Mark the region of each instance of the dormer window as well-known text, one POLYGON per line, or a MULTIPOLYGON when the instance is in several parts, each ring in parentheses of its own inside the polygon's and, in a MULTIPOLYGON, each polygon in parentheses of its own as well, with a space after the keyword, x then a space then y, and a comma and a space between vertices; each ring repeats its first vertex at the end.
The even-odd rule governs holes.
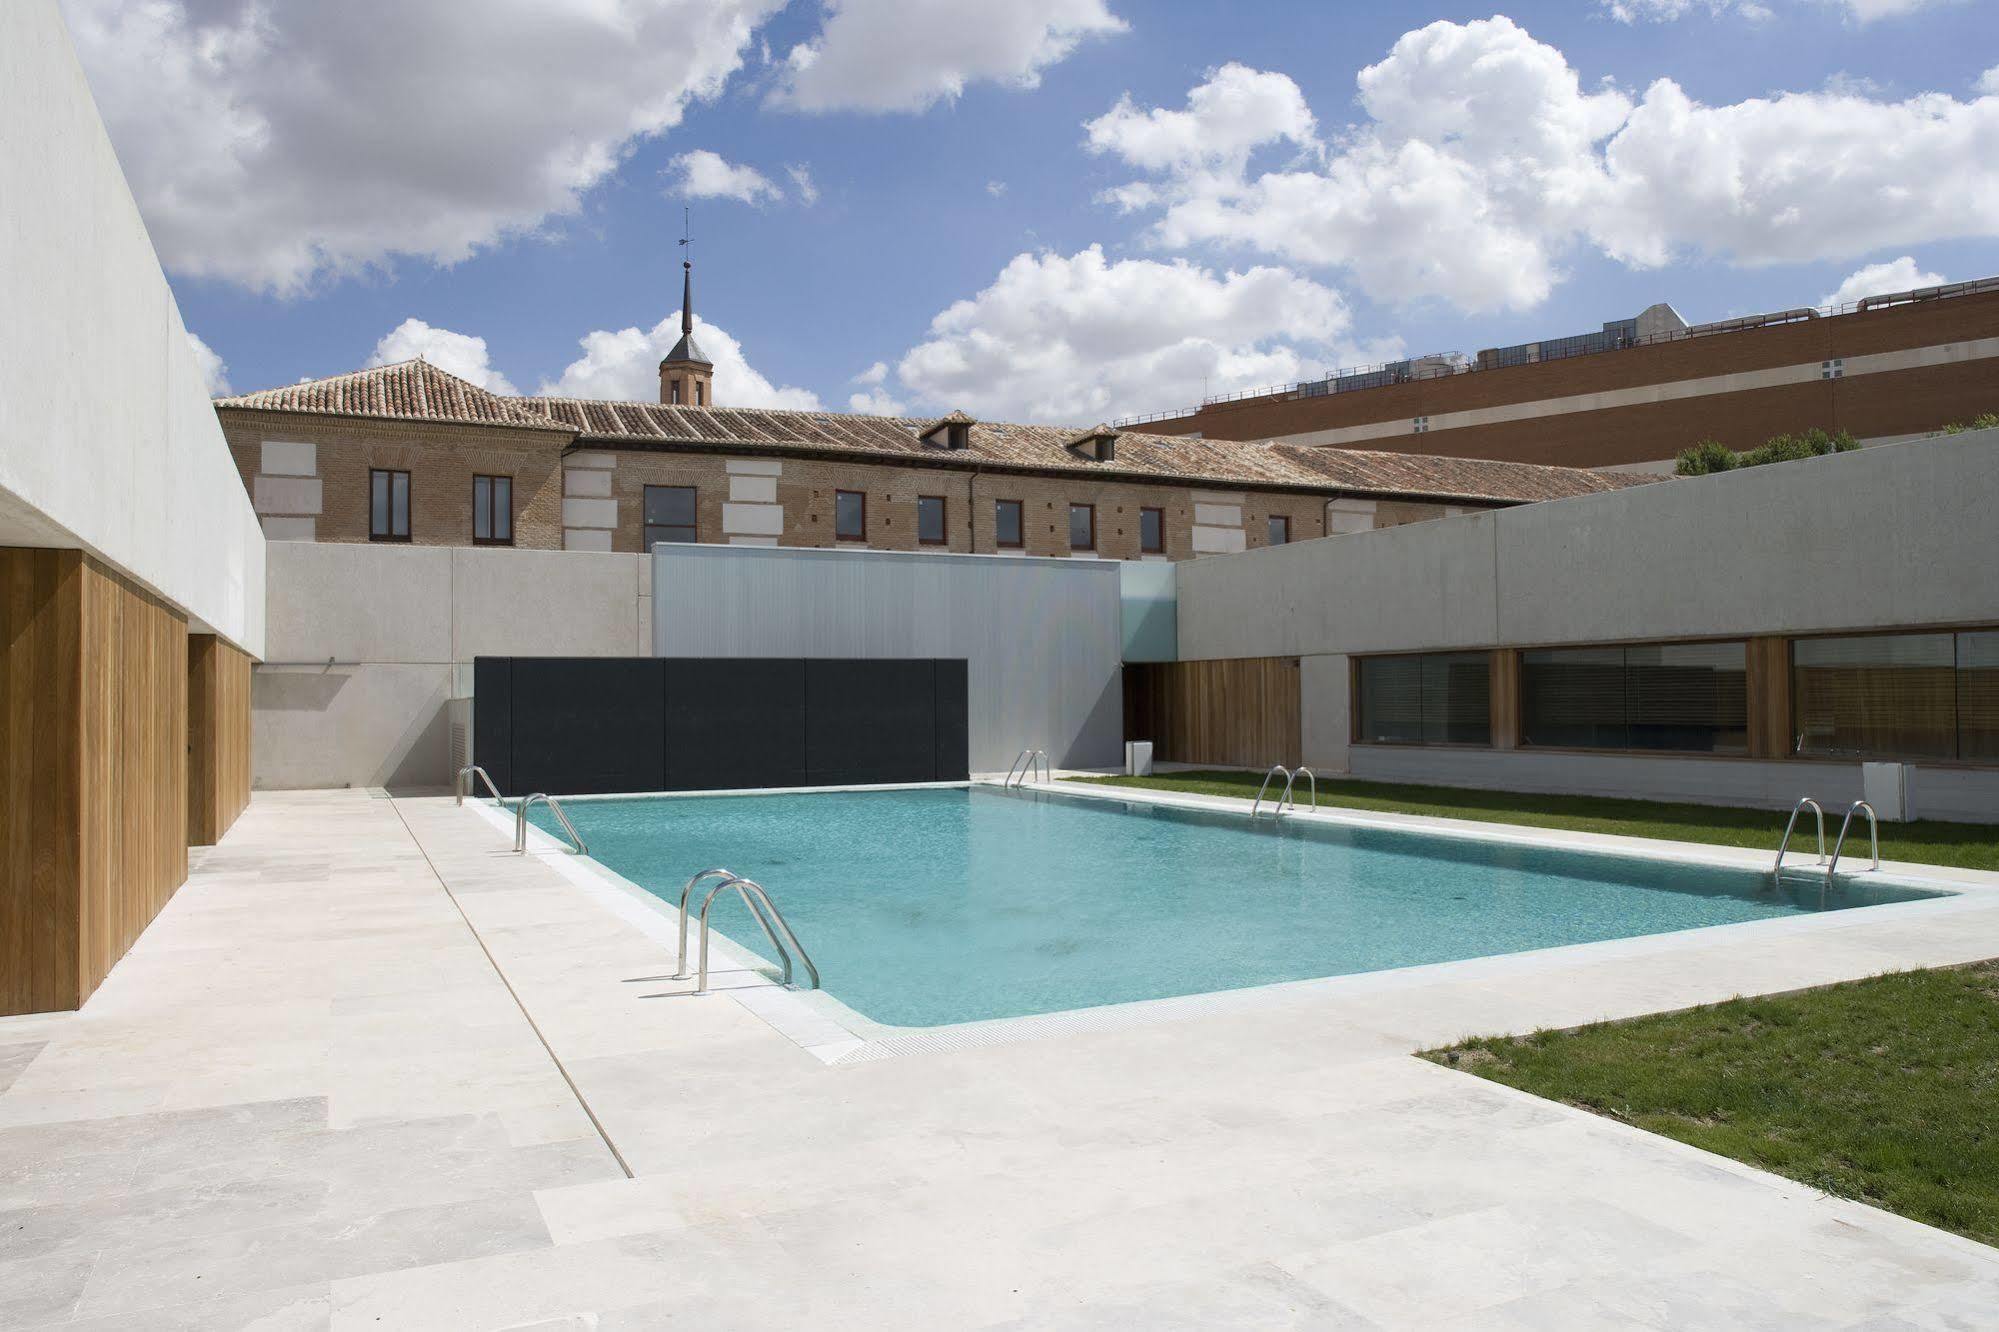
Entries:
POLYGON ((943 447, 954 451, 968 449, 970 441, 970 430, 977 422, 963 411, 954 411, 933 422, 918 432, 918 438, 927 444, 943 447))
POLYGON ((1066 449, 1097 462, 1114 461, 1119 433, 1106 425, 1100 424, 1064 442, 1066 449))

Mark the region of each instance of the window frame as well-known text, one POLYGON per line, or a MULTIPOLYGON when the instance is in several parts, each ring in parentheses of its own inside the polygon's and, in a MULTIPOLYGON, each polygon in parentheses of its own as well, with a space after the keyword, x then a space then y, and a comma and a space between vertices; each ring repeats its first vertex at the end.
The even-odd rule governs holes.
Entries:
POLYGON ((1068 548, 1070 552, 1082 551, 1094 553, 1098 551, 1098 536, 1096 518, 1096 505, 1089 503, 1070 502, 1068 506, 1068 548), (1089 542, 1085 545, 1078 545, 1075 541, 1075 521, 1079 511, 1087 515, 1089 531, 1089 542))
POLYGON ((833 528, 836 541, 855 542, 865 543, 867 539, 868 522, 867 517, 867 492, 862 490, 835 489, 834 496, 833 528), (848 496, 858 497, 860 504, 860 529, 857 534, 849 535, 841 530, 840 517, 840 500, 848 496))
POLYGON ((994 500, 994 535, 996 549, 1026 549, 1025 508, 1023 499, 996 498, 994 500), (1009 541, 1000 538, 1001 528, 999 517, 1002 506, 1011 506, 1015 521, 1016 539, 1009 541))
POLYGON ((950 538, 947 497, 940 495, 918 495, 916 519, 917 538, 919 545, 938 546, 948 546, 950 538), (923 536, 923 521, 924 505, 928 502, 936 503, 939 523, 938 534, 934 539, 923 536))
POLYGON ((1518 673, 1511 718, 1517 750, 1545 753, 1599 754, 1643 758, 1689 758, 1729 761, 1743 760, 1758 761, 1754 753, 1755 712, 1747 696, 1754 688, 1750 678, 1754 672, 1748 648, 1752 635, 1725 635, 1700 638, 1521 645, 1511 649, 1516 655, 1518 673), (1627 734, 1631 725, 1629 663, 1628 652, 1633 649, 1710 646, 1741 643, 1744 651, 1744 688, 1748 719, 1742 748, 1682 749, 1624 745, 1535 743, 1528 738, 1528 655, 1538 652, 1614 651, 1619 654, 1620 695, 1627 734))
POLYGON ((1289 514, 1269 514, 1266 519, 1266 545, 1274 546, 1291 544, 1289 514), (1281 541, 1271 539, 1274 533, 1281 526, 1284 535, 1281 541))
POLYGON ((1999 624, 1972 623, 1797 634, 1785 638, 1785 672, 1789 714, 1787 718, 1789 745, 1781 758, 1805 762, 1847 762, 1886 761, 1914 766, 1992 770, 1999 765, 1999 758, 1964 758, 1963 679, 1963 636, 1999 632, 1999 624), (1891 751, 1806 750, 1798 747, 1802 723, 1798 677, 1797 647, 1811 641, 1877 639, 1918 636, 1942 636, 1951 639, 1952 685, 1952 757, 1943 757, 1891 751))
POLYGON ((1139 533, 1141 554, 1165 554, 1165 533, 1164 508, 1159 506, 1141 506, 1140 511, 1139 533), (1153 516, 1156 522, 1157 544, 1147 544, 1145 532, 1145 522, 1147 515, 1153 516))
POLYGON ((472 504, 472 541, 475 546, 513 546, 515 542, 515 528, 512 492, 513 477, 509 474, 486 474, 474 473, 472 480, 473 491, 472 504), (493 520, 501 513, 493 498, 494 490, 493 482, 505 483, 505 537, 489 535, 482 538, 477 534, 480 515, 479 488, 482 481, 488 483, 487 516, 489 534, 496 525, 493 520))
POLYGON ((688 544, 699 544, 699 485, 646 484, 642 487, 640 511, 641 553, 649 553, 657 542, 650 534, 655 530, 686 530, 692 535, 688 544), (653 491, 685 492, 689 497, 693 512, 693 522, 688 524, 668 523, 655 524, 648 521, 649 497, 653 491))
MULTIPOLYGON (((1349 743, 1353 745, 1414 749, 1497 750, 1501 728, 1493 714, 1494 701, 1499 695, 1499 678, 1493 649, 1465 648, 1428 651, 1360 654, 1351 658, 1349 676, 1349 743), (1366 720, 1363 683, 1365 662, 1381 660, 1406 660, 1418 663, 1419 676, 1426 658, 1485 657, 1487 688, 1486 740, 1481 741, 1375 738, 1368 737, 1363 728, 1366 720)), ((1419 728, 1426 722, 1419 705, 1419 728)))
POLYGON ((369 471, 369 541, 375 542, 407 544, 413 542, 413 485, 410 471, 406 469, 380 468, 370 466, 369 471), (387 532, 378 532, 375 527, 374 493, 376 476, 388 477, 387 532), (395 532, 395 480, 401 477, 403 493, 403 531, 395 532))

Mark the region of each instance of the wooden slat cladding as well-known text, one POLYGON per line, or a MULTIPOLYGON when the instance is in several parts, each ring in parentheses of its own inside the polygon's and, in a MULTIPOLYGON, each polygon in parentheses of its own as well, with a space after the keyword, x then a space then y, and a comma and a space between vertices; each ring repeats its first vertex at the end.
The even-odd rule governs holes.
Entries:
POLYGON ((1156 761, 1260 767, 1279 762, 1294 767, 1301 759, 1299 663, 1295 656, 1126 665, 1123 673, 1127 738, 1153 741, 1156 761))
POLYGON ((77 551, 6 549, 0 557, 0 806, 7 833, 0 893, 0 1014, 78 1008, 186 877, 186 627, 183 618, 156 597, 77 551))
POLYGON ((228 830, 250 801, 251 658, 214 635, 193 634, 188 637, 188 715, 187 776, 188 844, 215 845, 228 830))
POLYGON ((1746 645, 1746 693, 1748 713, 1748 754, 1752 758, 1779 759, 1787 757, 1793 752, 1790 651, 1789 640, 1783 637, 1763 636, 1748 639, 1746 645))

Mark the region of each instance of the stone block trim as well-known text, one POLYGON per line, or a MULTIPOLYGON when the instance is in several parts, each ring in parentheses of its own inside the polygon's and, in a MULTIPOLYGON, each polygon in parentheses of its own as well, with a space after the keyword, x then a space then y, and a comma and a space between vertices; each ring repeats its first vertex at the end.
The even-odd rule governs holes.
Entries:
POLYGON ((564 469, 564 497, 562 505, 563 548, 573 550, 607 552, 615 549, 614 532, 618 525, 619 504, 613 493, 613 481, 618 459, 616 454, 603 451, 579 451, 566 455, 564 469))
POLYGON ((784 534, 786 511, 779 494, 779 486, 784 470, 783 462, 767 459, 727 459, 723 465, 727 483, 726 498, 721 507, 721 526, 724 537, 731 544, 776 545, 784 534))

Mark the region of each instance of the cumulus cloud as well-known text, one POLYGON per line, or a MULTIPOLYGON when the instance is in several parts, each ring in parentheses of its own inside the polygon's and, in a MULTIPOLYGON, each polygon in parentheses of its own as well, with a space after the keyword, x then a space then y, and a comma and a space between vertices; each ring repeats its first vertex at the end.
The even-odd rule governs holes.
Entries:
POLYGON ((1979 92, 1987 96, 1999 96, 1999 66, 1994 66, 1983 73, 1977 82, 1977 88, 1979 92))
POLYGON ((714 97, 741 63, 755 28, 783 0, 487 0, 473 21, 458 0, 358 0, 345 4, 273 4, 257 0, 63 0, 63 9, 101 110, 164 263, 179 273, 287 293, 405 255, 449 264, 578 209, 584 193, 614 170, 636 141, 676 126, 690 100, 714 97))
POLYGON ((490 365, 488 345, 484 338, 430 325, 411 316, 382 337, 377 343, 366 363, 370 367, 395 363, 420 357, 441 369, 496 394, 513 395, 518 392, 508 378, 490 365))
MULTIPOLYGON (((1761 0, 1599 0, 1600 7, 1613 18, 1625 23, 1674 21, 1692 14, 1722 15, 1731 13, 1757 22, 1773 17, 1773 10, 1761 0)), ((1886 18, 1900 17, 1941 4, 1957 3, 1961 0, 1810 0, 1814 4, 1839 10, 1853 21, 1863 24, 1886 18)))
POLYGON ((712 150, 700 149, 679 154, 672 159, 671 168, 678 173, 677 192, 687 198, 724 198, 755 205, 776 200, 783 196, 783 190, 755 168, 730 163, 712 150))
POLYGON ((1921 269, 1913 257, 1905 255, 1890 261, 1865 266, 1846 277, 1836 289, 1822 298, 1821 305, 1845 305, 1873 295, 1897 293, 1920 288, 1942 285, 1949 280, 1940 275, 1921 269))
POLYGON ((819 35, 792 48, 774 102, 802 111, 855 110, 869 112, 916 111, 959 96, 974 82, 992 82, 1018 87, 1036 86, 1043 70, 1067 57, 1084 39, 1123 32, 1127 25, 1108 10, 1104 0, 824 0, 825 19, 819 35))
POLYGON ((1375 299, 1402 302, 1436 297, 1469 311, 1532 308, 1561 280, 1564 255, 1588 245, 1632 267, 1654 267, 1691 252, 1749 264, 1845 259, 1888 247, 1999 233, 1999 97, 1960 102, 1938 93, 1889 102, 1849 90, 1788 93, 1716 107, 1698 103, 1671 80, 1657 80, 1637 100, 1609 85, 1588 89, 1564 56, 1504 17, 1459 24, 1441 21, 1407 34, 1356 79, 1366 121, 1318 146, 1309 111, 1288 76, 1227 65, 1190 92, 1185 110, 1143 110, 1126 99, 1086 126, 1090 147, 1128 164, 1140 177, 1108 192, 1120 207, 1158 213, 1149 238, 1167 249, 1229 244, 1306 265, 1344 268, 1375 299), (1285 148, 1291 159, 1267 170, 1249 165, 1255 151, 1285 148))
MULTIPOLYGON (((1345 341, 1352 320, 1343 299, 1332 289, 1276 267, 1218 274, 1184 261, 1108 260, 1098 246, 1072 254, 1020 254, 982 291, 943 310, 932 320, 924 340, 901 357, 894 374, 901 387, 932 408, 959 407, 983 416, 1085 424, 1132 411, 1194 402, 1204 390, 1221 392, 1297 380, 1337 357, 1358 355, 1345 341)), ((1367 348, 1369 356, 1397 350, 1391 346, 1367 348)))
POLYGON ((186 335, 207 392, 212 397, 229 395, 232 391, 227 375, 227 366, 220 356, 192 331, 188 331, 186 335))
POLYGON ((855 413, 886 416, 900 416, 905 414, 906 405, 884 387, 891 371, 885 361, 877 361, 853 378, 852 382, 862 386, 861 390, 849 395, 848 410, 855 413))
MULTIPOLYGON (((540 395, 616 400, 657 402, 659 393, 658 363, 679 339, 681 318, 678 309, 648 330, 632 327, 591 332, 579 340, 583 353, 552 380, 544 379, 537 390, 540 395)), ((696 316, 695 336, 701 350, 713 362, 715 405, 726 407, 821 410, 819 397, 807 389, 777 386, 750 365, 737 338, 696 316)))

